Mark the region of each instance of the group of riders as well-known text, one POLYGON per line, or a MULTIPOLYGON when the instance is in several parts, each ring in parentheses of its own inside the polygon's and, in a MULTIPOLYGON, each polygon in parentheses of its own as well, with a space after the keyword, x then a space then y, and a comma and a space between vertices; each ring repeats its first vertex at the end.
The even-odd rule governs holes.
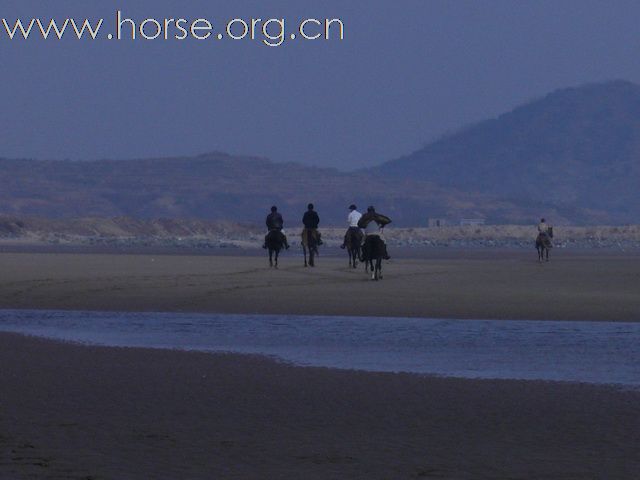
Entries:
MULTIPOLYGON (((390 218, 377 212, 373 206, 369 206, 365 215, 359 212, 356 205, 352 204, 349 208, 349 213, 347 217, 348 228, 345 234, 342 249, 356 242, 362 247, 363 256, 364 260, 377 248, 381 249, 383 259, 390 259, 387 250, 383 232, 385 226, 392 222, 390 218)), ((267 234, 262 248, 267 248, 268 239, 270 235, 279 235, 282 243, 286 249, 290 249, 284 229, 284 221, 276 206, 271 206, 271 212, 266 218, 267 234)), ((320 232, 318 230, 320 219, 314 205, 310 203, 301 220, 304 226, 303 237, 310 234, 318 246, 323 244, 320 232)))
MULTIPOLYGON (((347 248, 351 249, 356 245, 362 253, 362 260, 368 260, 373 256, 373 252, 379 252, 381 257, 387 260, 390 259, 383 233, 385 226, 392 222, 390 218, 377 212, 373 206, 369 206, 365 215, 359 212, 356 205, 352 204, 349 208, 347 219, 348 228, 345 234, 342 249, 347 248)), ((278 235, 282 244, 286 249, 290 248, 284 230, 284 221, 276 206, 272 206, 270 214, 266 217, 266 224, 268 231, 262 248, 267 248, 268 240, 271 235, 278 235)), ((309 204, 301 220, 304 226, 303 239, 313 238, 315 245, 323 245, 322 239, 318 228, 320 221, 319 215, 315 210, 313 204, 309 204)), ((543 217, 538 225, 538 236, 536 240, 536 247, 542 260, 542 253, 546 251, 546 257, 548 261, 548 252, 552 247, 553 229, 543 217)))

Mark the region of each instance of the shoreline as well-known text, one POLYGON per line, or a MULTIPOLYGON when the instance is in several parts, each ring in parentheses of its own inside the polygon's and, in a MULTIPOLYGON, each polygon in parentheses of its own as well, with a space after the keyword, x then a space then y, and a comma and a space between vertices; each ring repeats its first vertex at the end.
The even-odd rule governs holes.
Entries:
POLYGON ((393 375, 412 377, 426 381, 435 380, 469 382, 491 382, 524 383, 542 386, 589 387, 606 390, 612 392, 637 394, 640 402, 640 385, 636 385, 614 382, 594 382, 588 381, 533 378, 466 376, 447 374, 428 373, 400 370, 396 371, 380 370, 352 367, 328 366, 312 364, 302 364, 275 354, 236 351, 232 350, 210 350, 162 346, 132 346, 112 345, 64 339, 28 333, 9 331, 0 331, 0 340, 4 337, 19 337, 36 342, 53 343, 62 347, 66 346, 79 348, 137 352, 150 351, 169 354, 192 354, 219 357, 234 358, 238 360, 250 360, 260 363, 270 363, 280 367, 331 371, 355 374, 370 375, 393 375))
POLYGON ((23 332, 5 331, 0 331, 0 343, 11 337, 44 344, 54 344, 60 347, 68 347, 92 350, 92 349, 131 352, 155 352, 159 354, 165 353, 171 355, 197 355, 210 356, 214 358, 226 358, 238 361, 254 361, 258 363, 268 363, 278 367, 308 370, 318 370, 340 372, 345 374, 370 375, 400 376, 428 381, 432 380, 491 383, 492 382, 516 384, 520 383, 531 384, 540 386, 581 387, 606 390, 612 392, 637 394, 640 401, 640 385, 636 386, 622 383, 607 383, 571 380, 564 380, 533 378, 468 377, 452 375, 406 371, 370 370, 362 368, 327 366, 311 364, 301 364, 274 354, 247 352, 228 350, 210 350, 162 346, 138 346, 112 345, 51 337, 23 332))
POLYGON ((640 320, 607 320, 597 319, 575 320, 523 318, 493 318, 447 317, 394 316, 378 315, 366 315, 298 313, 294 314, 286 313, 232 312, 207 310, 149 310, 145 309, 135 310, 120 310, 104 308, 95 310, 87 309, 39 308, 21 307, 17 308, 9 307, 0 307, 0 312, 20 312, 24 313, 31 312, 72 313, 103 314, 113 314, 117 315, 138 314, 160 315, 173 314, 181 315, 208 316, 247 317, 272 317, 277 318, 283 316, 299 317, 305 319, 341 318, 359 320, 373 319, 406 320, 445 321, 476 322, 493 322, 508 321, 541 323, 594 324, 627 324, 632 325, 640 323, 640 320))
POLYGON ((640 454, 635 447, 640 439, 640 394, 608 386, 536 381, 456 379, 397 373, 377 373, 293 366, 256 356, 145 349, 82 346, 5 333, 0 335, 0 383, 4 384, 0 417, 0 476, 11 478, 221 478, 225 479, 296 478, 322 479, 331 478, 367 479, 439 477, 456 478, 515 477, 525 479, 566 477, 634 479, 640 465, 640 454))

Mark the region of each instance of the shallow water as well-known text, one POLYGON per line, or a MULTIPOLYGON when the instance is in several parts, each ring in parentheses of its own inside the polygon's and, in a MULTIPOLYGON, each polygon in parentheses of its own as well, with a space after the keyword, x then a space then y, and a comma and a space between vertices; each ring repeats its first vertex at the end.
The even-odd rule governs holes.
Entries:
POLYGON ((55 339, 109 346, 168 348, 217 352, 221 351, 270 355, 300 365, 393 372, 409 372, 469 378, 532 379, 622 385, 640 389, 640 323, 532 321, 449 320, 393 318, 331 317, 157 313, 133 313, 0 310, 0 331, 22 333, 55 339))

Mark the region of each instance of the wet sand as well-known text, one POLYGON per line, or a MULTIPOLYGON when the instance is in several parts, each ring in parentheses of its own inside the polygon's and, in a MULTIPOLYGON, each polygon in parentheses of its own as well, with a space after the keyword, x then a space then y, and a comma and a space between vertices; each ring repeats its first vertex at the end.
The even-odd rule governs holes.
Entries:
POLYGON ((594 251, 582 253, 555 252, 551 263, 539 264, 533 251, 479 251, 418 254, 423 258, 397 258, 384 266, 384 281, 372 282, 362 269, 349 270, 345 257, 321 257, 316 268, 303 268, 301 257, 289 253, 281 258, 279 270, 270 269, 264 256, 247 256, 29 253, 0 253, 0 308, 112 310, 133 311, 185 311, 196 312, 418 317, 498 319, 640 321, 640 255, 613 254, 594 251))
POLYGON ((4 334, 0 336, 0 478, 165 479, 406 479, 417 478, 476 479, 576 479, 599 478, 636 479, 640 468, 640 394, 587 385, 512 381, 480 381, 430 378, 401 374, 383 374, 294 367, 255 357, 147 350, 82 347, 4 334))
MULTIPOLYGON (((556 383, 449 379, 286 366, 261 357, 76 346, 0 333, 0 479, 150 479, 400 479, 423 478, 468 479, 637 479, 640 465, 640 392, 623 392, 602 386, 556 383)), ((420 258, 400 258, 387 265, 383 282, 370 282, 362 271, 349 271, 343 258, 322 257, 316 269, 303 269, 300 257, 285 256, 278 271, 266 268, 264 257, 71 253, 1 253, 0 308, 168 311, 535 319, 637 321, 640 310, 640 256, 577 254, 558 256, 549 264, 539 265, 529 252, 489 252, 428 253, 420 258)))

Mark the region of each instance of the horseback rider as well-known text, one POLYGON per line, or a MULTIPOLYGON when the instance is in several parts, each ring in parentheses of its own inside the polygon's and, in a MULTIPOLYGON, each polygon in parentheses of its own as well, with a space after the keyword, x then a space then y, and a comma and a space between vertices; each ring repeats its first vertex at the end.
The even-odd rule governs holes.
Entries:
POLYGON ((357 209, 356 205, 353 204, 348 207, 350 212, 347 218, 348 228, 345 234, 344 238, 343 243, 340 247, 341 249, 345 249, 350 234, 356 234, 358 239, 361 241, 362 237, 362 232, 358 225, 359 220, 361 219, 362 215, 357 209))
POLYGON ((553 244, 552 240, 554 235, 553 231, 553 227, 546 222, 543 217, 537 227, 538 233, 535 244, 538 251, 538 259, 542 262, 546 252, 546 261, 549 262, 549 250, 553 248, 553 244))
POLYGON ((553 231, 553 227, 546 222, 543 217, 538 225, 538 230, 539 236, 546 240, 544 242, 550 243, 554 235, 553 231))
POLYGON ((391 223, 391 219, 384 215, 377 213, 374 207, 370 206, 367 210, 367 213, 362 216, 358 222, 358 227, 364 229, 365 235, 364 251, 366 256, 370 250, 370 246, 373 241, 375 241, 375 237, 380 238, 383 250, 383 258, 389 261, 390 257, 387 251, 386 243, 382 235, 382 231, 387 224, 391 223))
POLYGON ((276 206, 271 206, 271 212, 266 218, 266 225, 268 230, 263 247, 265 250, 267 247, 267 240, 270 233, 274 231, 280 233, 283 243, 286 249, 289 249, 289 247, 286 236, 283 229, 283 224, 284 224, 282 215, 278 211, 276 206))
POLYGON ((552 229, 552 227, 547 224, 545 219, 541 218, 540 222, 538 225, 538 232, 542 234, 550 235, 550 233, 552 229))
POLYGON ((554 235, 553 232, 553 227, 546 222, 543 217, 537 227, 538 231, 538 237, 536 241, 536 244, 540 243, 543 246, 547 248, 553 248, 552 239, 554 235))
POLYGON ((318 213, 314 209, 314 205, 311 203, 309 203, 306 212, 304 213, 302 221, 304 226, 307 230, 311 231, 315 238, 317 245, 321 245, 323 244, 320 233, 317 229, 320 221, 318 213))

